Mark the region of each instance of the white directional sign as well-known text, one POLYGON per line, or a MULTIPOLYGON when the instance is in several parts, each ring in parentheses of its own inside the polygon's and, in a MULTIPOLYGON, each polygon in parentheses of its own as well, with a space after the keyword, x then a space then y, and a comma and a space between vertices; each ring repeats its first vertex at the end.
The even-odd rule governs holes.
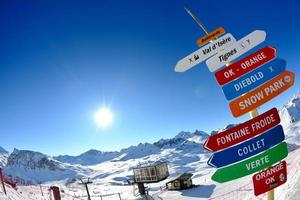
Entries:
POLYGON ((193 53, 187 56, 179 61, 178 62, 175 67, 175 71, 178 72, 183 72, 206 60, 207 59, 216 54, 223 49, 224 49, 232 45, 236 42, 235 38, 229 33, 228 33, 223 36, 204 46, 193 53))
POLYGON ((221 51, 217 54, 207 60, 206 63, 210 71, 213 72, 219 69, 225 65, 227 63, 237 58, 253 48, 264 41, 265 41, 266 35, 266 31, 256 30, 254 31, 243 38, 241 39, 233 45, 221 51))

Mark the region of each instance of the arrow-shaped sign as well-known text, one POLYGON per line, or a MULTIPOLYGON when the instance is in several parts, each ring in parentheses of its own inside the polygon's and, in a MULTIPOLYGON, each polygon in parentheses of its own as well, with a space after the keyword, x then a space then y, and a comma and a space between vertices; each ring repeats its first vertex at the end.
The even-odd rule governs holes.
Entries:
POLYGON ((249 112, 254 109, 262 105, 280 94, 289 88, 294 84, 294 74, 293 72, 285 71, 271 80, 261 86, 250 92, 229 103, 231 111, 234 117, 238 117, 249 112))
POLYGON ((253 32, 241 39, 233 45, 223 50, 206 61, 206 63, 210 71, 213 72, 219 69, 225 65, 227 63, 237 58, 253 48, 264 41, 265 41, 266 36, 266 32, 265 31, 257 30, 253 31, 253 32))
POLYGON ((219 169, 213 174, 212 179, 213 180, 217 182, 221 183, 229 181, 246 176, 248 175, 264 169, 283 159, 288 155, 287 145, 284 141, 278 145, 260 154, 230 166, 219 169))
POLYGON ((266 46, 258 51, 232 64, 227 67, 220 70, 215 73, 215 76, 217 80, 220 85, 223 85, 247 73, 266 63, 275 58, 276 54, 276 50, 274 47, 266 46))
POLYGON ((278 114, 278 112, 276 108, 272 108, 272 109, 254 118, 225 131, 215 134, 211 136, 206 140, 204 144, 204 148, 211 151, 218 151, 239 143, 258 135, 272 128, 278 124, 280 123, 280 118, 278 114))
POLYGON ((278 58, 259 68, 253 71, 248 73, 237 79, 227 84, 222 87, 223 92, 227 100, 231 100, 243 94, 248 92, 257 87, 268 81, 283 72, 284 72, 286 65, 286 61, 278 58))
POLYGON ((208 162, 208 166, 209 165, 217 168, 232 164, 250 157, 262 152, 276 145, 284 140, 284 133, 283 129, 281 125, 279 125, 274 128, 258 136, 237 145, 226 149, 222 151, 217 152, 212 155, 208 162))
POLYGON ((178 62, 175 67, 175 71, 178 72, 183 72, 187 70, 204 61, 217 53, 221 50, 226 48, 230 46, 237 41, 235 39, 229 32, 221 37, 206 45, 189 55, 179 61, 178 62))

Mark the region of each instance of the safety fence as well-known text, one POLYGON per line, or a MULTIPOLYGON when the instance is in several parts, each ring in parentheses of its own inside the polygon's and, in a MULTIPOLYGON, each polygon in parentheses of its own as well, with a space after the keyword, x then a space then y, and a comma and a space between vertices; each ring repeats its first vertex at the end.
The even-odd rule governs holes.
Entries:
MULTIPOLYGON (((47 200, 56 200, 53 191, 50 186, 39 184, 30 184, 30 182, 26 182, 22 181, 18 183, 11 177, 7 177, 2 174, 2 171, 0 167, 0 178, 2 191, 6 194, 6 187, 15 190, 20 199, 38 199, 38 197, 43 197, 40 199, 47 200), (25 194, 24 191, 19 191, 18 187, 22 187, 26 186, 26 190, 28 194, 25 194)), ((266 199, 266 194, 264 194, 254 197, 253 190, 253 184, 251 180, 249 182, 235 189, 220 195, 215 196, 208 199, 211 200, 238 200, 255 199, 259 200, 266 199)), ((294 181, 300 180, 300 158, 298 158, 294 157, 292 161, 288 163, 288 178, 290 175, 290 181, 286 183, 286 185, 281 186, 283 191, 289 189, 295 185, 294 181)), ((122 200, 122 193, 100 194, 92 190, 93 194, 89 196, 94 200, 122 200)), ((86 200, 88 195, 79 195, 74 192, 63 189, 59 189, 61 199, 74 200, 86 200)), ((285 199, 287 194, 284 192, 280 192, 277 197, 279 199, 285 199)), ((300 149, 296 150, 298 157, 300 157, 300 149)), ((135 187, 133 187, 133 192, 137 195, 138 194, 135 187)), ((164 191, 162 187, 160 193, 164 191)), ((156 197, 160 197, 157 194, 156 197)))
MULTIPOLYGON (((253 185, 252 181, 251 181, 246 184, 238 188, 220 195, 213 197, 209 198, 209 200, 240 200, 251 199, 255 199, 259 200, 266 199, 266 193, 263 194, 256 197, 254 197, 254 193, 249 193, 249 191, 253 191, 253 185)), ((299 158, 295 163, 291 163, 288 167, 288 176, 291 174, 295 175, 300 169, 300 159, 299 158)), ((283 197, 284 193, 280 193, 278 196, 278 199, 286 199, 283 197)), ((289 189, 289 185, 290 186, 288 182, 285 184, 288 184, 287 186, 289 189)), ((300 150, 296 150, 299 151, 300 153, 300 150)), ((292 177, 295 178, 297 177, 292 177)))

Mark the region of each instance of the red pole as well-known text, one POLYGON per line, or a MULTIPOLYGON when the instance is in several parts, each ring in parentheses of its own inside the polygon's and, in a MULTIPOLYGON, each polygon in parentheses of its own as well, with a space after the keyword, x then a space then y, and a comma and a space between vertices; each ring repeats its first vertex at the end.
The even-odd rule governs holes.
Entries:
POLYGON ((0 177, 3 188, 3 190, 5 194, 6 195, 7 195, 4 182, 3 173, 2 168, 0 168, 0 177))
POLYGON ((59 187, 55 186, 51 186, 50 188, 53 192, 54 200, 61 200, 61 197, 59 187))

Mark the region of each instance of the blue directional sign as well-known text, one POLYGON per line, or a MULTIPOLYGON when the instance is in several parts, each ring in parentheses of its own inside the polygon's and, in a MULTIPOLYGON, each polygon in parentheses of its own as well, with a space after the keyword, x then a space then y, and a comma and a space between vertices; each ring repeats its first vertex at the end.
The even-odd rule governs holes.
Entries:
POLYGON ((267 131, 261 135, 253 138, 237 145, 218 152, 214 153, 210 158, 208 161, 208 165, 218 168, 221 167, 240 161, 255 155, 262 152, 283 141, 285 137, 283 129, 281 125, 279 125, 267 131))
MULTIPOLYGON (((246 74, 231 82, 227 84, 222 87, 223 93, 224 93, 227 100, 230 100, 240 96, 241 95, 257 87, 273 78, 281 73, 285 70, 286 65, 286 61, 278 58, 274 60, 253 71, 246 74)), ((243 66, 246 67, 252 64, 248 63, 243 66)))

